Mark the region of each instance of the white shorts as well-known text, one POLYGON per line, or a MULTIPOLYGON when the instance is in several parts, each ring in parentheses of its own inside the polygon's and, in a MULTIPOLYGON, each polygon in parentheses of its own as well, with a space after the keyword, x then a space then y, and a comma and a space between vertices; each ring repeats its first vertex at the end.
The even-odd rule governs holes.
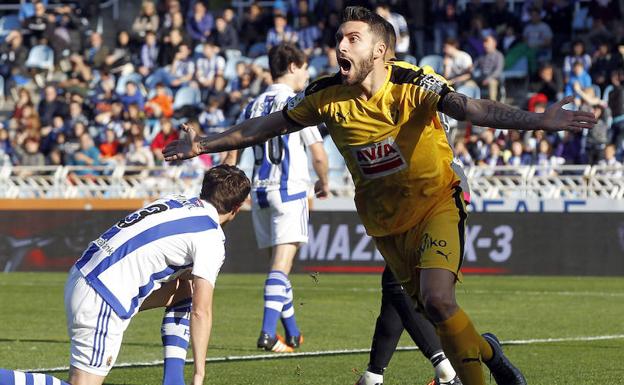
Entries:
POLYGON ((257 201, 257 194, 252 191, 252 218, 256 236, 257 243, 259 248, 265 248, 275 246, 280 244, 299 243, 307 243, 308 239, 308 219, 309 215, 307 198, 298 199, 290 201, 283 202, 279 191, 267 191, 267 200, 270 206, 266 208, 261 208, 257 201))
POLYGON ((116 361, 120 348, 124 332, 129 324, 130 319, 125 320, 120 318, 102 298, 88 283, 78 269, 74 266, 70 271, 65 288, 64 299, 67 322, 68 335, 71 341, 71 352, 70 365, 89 373, 101 376, 106 376, 116 361))

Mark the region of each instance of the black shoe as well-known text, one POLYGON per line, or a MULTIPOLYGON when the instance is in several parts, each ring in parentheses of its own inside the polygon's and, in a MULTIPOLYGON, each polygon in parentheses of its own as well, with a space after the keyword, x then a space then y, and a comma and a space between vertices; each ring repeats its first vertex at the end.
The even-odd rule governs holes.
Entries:
POLYGON ((498 385, 526 385, 527 381, 519 369, 514 366, 504 354, 499 341, 495 335, 491 333, 486 333, 482 335, 490 345, 492 347, 493 353, 492 359, 488 361, 484 361, 498 385))
POLYGON ((304 340, 302 333, 298 336, 286 336, 285 343, 289 346, 293 348, 298 348, 303 344, 304 340))
POLYGON ((257 347, 266 351, 270 351, 280 353, 293 353, 293 348, 289 346, 282 342, 278 336, 272 337, 267 333, 261 332, 257 342, 257 347))

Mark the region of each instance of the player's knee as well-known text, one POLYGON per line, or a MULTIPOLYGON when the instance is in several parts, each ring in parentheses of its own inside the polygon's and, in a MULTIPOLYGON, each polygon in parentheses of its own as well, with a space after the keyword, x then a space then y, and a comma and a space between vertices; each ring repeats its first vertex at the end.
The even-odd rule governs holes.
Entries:
POLYGON ((428 317, 434 321, 441 321, 450 318, 457 310, 457 304, 453 296, 442 293, 428 293, 422 298, 424 309, 428 317))

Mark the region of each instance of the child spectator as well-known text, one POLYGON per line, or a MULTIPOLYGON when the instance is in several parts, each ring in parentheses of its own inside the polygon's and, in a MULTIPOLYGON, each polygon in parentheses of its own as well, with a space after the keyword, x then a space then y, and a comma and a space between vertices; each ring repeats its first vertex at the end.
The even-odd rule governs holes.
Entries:
POLYGON ((161 117, 170 118, 173 114, 173 98, 170 91, 165 87, 163 83, 158 83, 156 86, 155 95, 146 103, 145 108, 147 115, 157 117, 161 117))
POLYGON ((138 134, 133 136, 131 142, 126 148, 125 158, 126 160, 126 164, 130 166, 134 166, 153 167, 155 163, 153 155, 149 148, 145 143, 144 139, 142 135, 138 134))
POLYGON ((104 139, 99 147, 102 163, 110 165, 114 165, 123 161, 123 157, 120 152, 121 148, 121 145, 116 135, 115 131, 111 128, 107 128, 104 133, 104 139))
MULTIPOLYGON (((623 164, 616 159, 616 149, 615 145, 611 144, 606 146, 604 150, 604 158, 598 162, 599 166, 613 168, 619 167, 623 164)), ((607 170, 605 171, 601 171, 600 174, 614 178, 622 178, 622 170, 607 170)))
POLYGON ((579 107, 583 99, 580 92, 584 91, 592 86, 592 80, 589 74, 585 70, 582 62, 577 61, 573 65, 573 69, 568 81, 565 87, 565 96, 575 95, 575 102, 579 107))
POLYGON ((15 148, 17 154, 18 164, 22 166, 45 166, 45 159, 44 155, 40 152, 39 147, 39 139, 36 137, 27 137, 24 141, 22 146, 19 146, 15 148))
POLYGON ((523 144, 519 141, 513 141, 511 148, 511 155, 506 163, 511 166, 524 166, 531 165, 532 161, 530 154, 524 152, 523 144))
POLYGON ((204 132, 208 134, 222 132, 224 127, 225 119, 223 111, 221 108, 222 102, 222 98, 215 95, 211 95, 208 100, 205 110, 201 113, 198 120, 201 127, 204 132))
POLYGON ((128 110, 128 109, 131 104, 135 104, 140 108, 138 109, 143 109, 145 101, 143 95, 137 86, 137 84, 132 81, 128 81, 126 84, 126 88, 125 93, 119 96, 119 98, 124 107, 124 110, 128 110))
POLYGON ((592 65, 592 61, 590 56, 585 52, 585 44, 580 40, 578 40, 573 43, 572 50, 572 54, 565 56, 563 66, 563 71, 566 83, 568 81, 571 75, 573 66, 576 62, 580 62, 586 72, 589 72, 592 65))

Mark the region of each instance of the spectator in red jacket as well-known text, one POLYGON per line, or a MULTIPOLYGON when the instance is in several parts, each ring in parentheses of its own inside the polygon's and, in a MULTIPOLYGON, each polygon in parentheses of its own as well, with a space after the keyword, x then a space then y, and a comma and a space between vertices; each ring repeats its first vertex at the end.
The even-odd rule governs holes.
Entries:
POLYGON ((157 163, 162 163, 164 159, 162 152, 163 148, 168 144, 173 141, 178 139, 179 135, 178 131, 174 130, 172 124, 169 119, 161 119, 161 129, 154 139, 151 144, 151 149, 154 154, 154 157, 157 163))

